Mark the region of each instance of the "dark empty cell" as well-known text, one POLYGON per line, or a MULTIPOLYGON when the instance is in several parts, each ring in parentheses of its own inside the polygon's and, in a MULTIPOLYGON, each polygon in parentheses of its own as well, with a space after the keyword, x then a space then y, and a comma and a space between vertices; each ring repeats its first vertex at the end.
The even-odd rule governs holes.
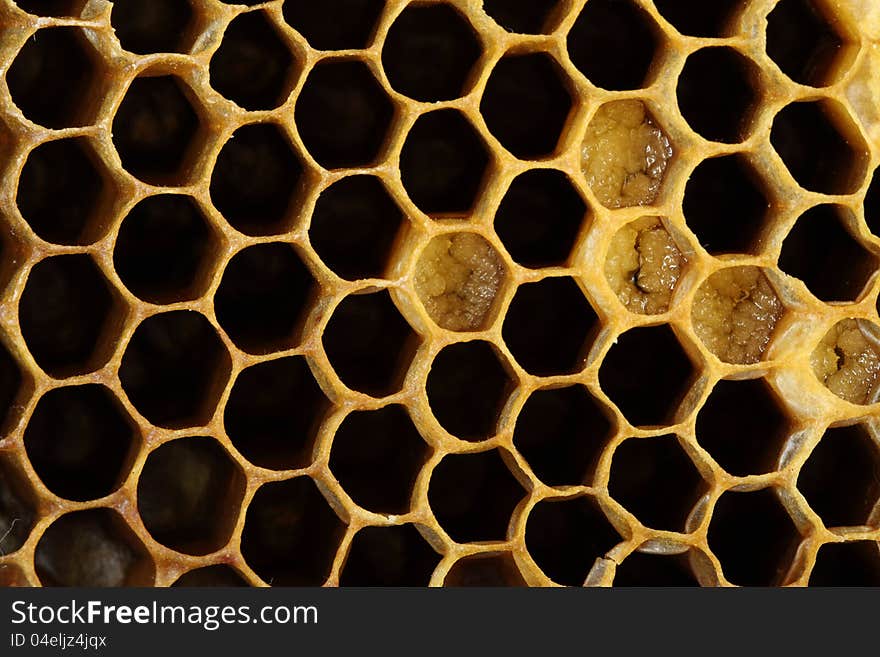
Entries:
POLYGON ((84 138, 74 138, 45 142, 30 152, 19 179, 16 201, 22 216, 38 236, 47 241, 59 244, 73 245, 87 242, 94 231, 92 225, 101 205, 104 180, 97 166, 98 159, 84 138))
POLYGON ((362 528, 353 538, 345 564, 341 570, 339 583, 342 586, 427 587, 433 572, 441 558, 430 546, 412 524, 400 526, 362 528))
POLYGON ((88 371, 100 365, 96 360, 100 355, 103 337, 116 328, 114 317, 114 297, 103 275, 88 255, 76 254, 48 258, 36 264, 31 271, 19 304, 19 322, 25 342, 38 365, 50 375, 61 376, 88 371))
POLYGON ((612 586, 619 587, 696 587, 698 583, 687 565, 686 555, 667 555, 633 552, 617 567, 612 586))
POLYGON ((199 119, 180 82, 173 76, 139 77, 132 82, 114 117, 112 129, 113 141, 124 169, 136 177, 150 184, 184 184, 186 160, 199 127, 199 119))
MULTIPOLYGON (((845 136, 833 122, 827 109, 822 106, 821 101, 794 102, 784 108, 776 115, 771 132, 771 143, 798 184, 810 191, 826 194, 849 194, 855 192, 862 184, 866 169, 867 147, 856 135, 857 129, 849 124, 845 136)), ((838 120, 849 122, 838 114, 838 120)))
POLYGON ((876 236, 880 236, 880 167, 875 171, 864 202, 864 214, 869 230, 876 236))
POLYGON ((59 587, 98 587, 151 586, 154 578, 154 566, 148 553, 137 537, 115 510, 96 508, 66 514, 57 519, 43 534, 36 547, 34 562, 37 575, 44 586, 59 587))
POLYGON ((208 260, 213 254, 213 235, 198 205, 189 196, 159 195, 142 200, 130 211, 119 229, 114 250, 114 268, 127 288, 140 299, 156 303, 165 303, 190 299, 198 296, 208 260))
POLYGON ((390 252, 403 220, 403 214, 378 178, 373 176, 352 176, 338 181, 322 192, 315 205, 309 230, 309 241, 324 263, 340 277, 350 280, 379 277, 383 275, 387 266, 390 252))
POLYGON ((211 177, 210 194, 214 205, 234 228, 248 235, 266 235, 285 231, 284 221, 292 200, 299 189, 303 166, 287 138, 275 124, 250 124, 236 130, 220 151, 211 177))
POLYGON ((320 2, 297 0, 285 0, 283 8, 284 19, 287 23, 305 37, 313 48, 320 50, 335 50, 358 49, 367 47, 371 41, 376 24, 385 6, 385 0, 324 0, 320 2))
POLYGON ((589 0, 568 34, 567 44, 569 55, 575 66, 596 86, 611 90, 628 90, 642 87, 650 70, 658 44, 653 21, 648 15, 629 0, 589 0))
POLYGON ((880 545, 874 541, 856 541, 843 543, 829 543, 822 546, 817 553, 816 560, 809 579, 809 586, 822 587, 880 587, 880 545))
POLYGON ((203 555, 222 548, 228 541, 237 520, 245 483, 242 473, 217 441, 208 437, 195 437, 175 440, 165 443, 149 454, 138 481, 137 498, 138 511, 145 527, 154 540, 172 549, 188 554, 203 555))
POLYGON ((191 31, 193 14, 190 0, 114 0, 112 5, 111 24, 122 47, 126 50, 139 54, 146 54, 162 52, 186 52, 192 39, 191 31))
POLYGON ((448 454, 433 470, 428 492, 428 501, 432 511, 439 524, 454 541, 461 543, 479 541, 505 541, 512 512, 526 493, 505 464, 498 450, 494 450, 473 454, 448 454))
POLYGON ((296 103, 295 122, 306 149, 323 168, 330 169, 371 165, 377 160, 393 117, 394 109, 386 93, 363 62, 355 60, 332 60, 319 63, 312 69, 296 103))
POLYGON ((495 215, 495 229, 513 259, 521 265, 534 268, 564 264, 568 259, 587 211, 587 206, 565 173, 551 169, 538 169, 523 173, 513 180, 495 215))
POLYGON ((778 585, 788 570, 799 538, 798 530, 772 490, 766 488, 755 492, 743 492, 729 491, 723 494, 716 504, 708 530, 708 545, 720 562, 724 575, 731 583, 743 586, 763 586, 778 585))
POLYGON ((251 585, 234 569, 226 565, 213 565, 192 570, 179 577, 171 586, 172 588, 193 587, 247 587, 251 585))
POLYGON ((821 14, 813 0, 781 0, 767 17, 767 53, 783 72, 796 82, 813 86, 822 86, 830 82, 829 77, 843 44, 842 38, 836 33, 831 25, 821 14))
POLYGON ((345 529, 344 525, 335 514, 310 478, 299 477, 293 479, 265 484, 255 494, 248 508, 241 541, 241 552, 246 562, 267 584, 279 586, 319 586, 326 580, 345 529))
POLYGON ((15 0, 15 4, 21 9, 31 14, 39 16, 56 17, 78 16, 85 0, 15 0))
POLYGON ((693 365, 669 326, 635 328, 619 336, 603 361, 599 373, 599 379, 602 389, 617 406, 629 422, 635 425, 659 425, 674 421, 678 405, 687 392, 694 370, 693 365))
POLYGON ((615 448, 609 476, 609 494, 645 525, 651 528, 672 531, 684 531, 686 519, 705 488, 701 475, 682 448, 674 435, 657 437, 627 439, 615 448))
POLYGON ((554 16, 554 11, 559 4, 559 0, 483 0, 483 10, 500 25, 510 32, 525 34, 541 34, 548 33, 549 29, 548 21, 554 16))
POLYGON ((589 495, 574 498, 558 499, 546 499, 538 503, 530 512, 526 525, 525 540, 528 553, 545 575, 558 584, 574 586, 582 586, 597 558, 601 558, 613 547, 621 541, 621 537, 604 515, 594 498, 589 495))
POLYGON ((12 466, 4 461, 0 461, 0 555, 8 555, 18 550, 26 541, 37 518, 33 497, 24 477, 13 471, 12 466))
POLYGON ((266 353, 291 347, 298 339, 298 332, 315 290, 315 282, 310 272, 291 245, 280 243, 271 243, 247 247, 235 255, 226 267, 214 299, 215 314, 220 325, 238 347, 253 353, 266 353))
POLYGON ((293 56, 266 13, 261 10, 242 14, 233 19, 224 33, 222 43, 212 57, 210 64, 210 85, 223 96, 248 110, 266 110, 275 108, 284 101, 287 94, 293 61, 293 56))
POLYGON ((455 99, 463 94, 472 69, 481 54, 481 45, 473 29, 466 19, 447 3, 426 5, 410 5, 403 10, 389 30, 383 46, 382 57, 383 68, 392 87, 398 92, 420 101, 432 102, 455 99))
POLYGON ((510 553, 499 554, 481 554, 463 558, 456 562, 445 576, 444 587, 523 587, 527 585, 510 553))
POLYGON ((513 437, 514 445, 530 466, 537 477, 549 486, 582 485, 592 477, 593 468, 608 440, 612 426, 607 416, 607 411, 582 385, 534 391, 524 405, 518 417, 513 437))
POLYGON ((329 360, 336 373, 345 385, 354 390, 379 397, 395 393, 400 389, 418 338, 393 304, 389 292, 386 290, 374 293, 349 295, 337 306, 323 334, 323 345, 329 360))
POLYGON ((695 432, 698 443, 729 473, 736 476, 745 476, 770 472, 776 469, 781 450, 790 430, 790 424, 775 395, 763 379, 746 380, 723 380, 717 383, 697 416, 695 432))
POLYGON ((786 273, 802 280, 816 297, 824 301, 855 301, 860 295, 877 268, 878 259, 865 245, 849 232, 843 216, 851 218, 851 211, 841 206, 823 205, 811 209, 801 216, 784 241, 779 260, 779 267, 786 273))
POLYGON ((316 382, 304 358, 297 356, 278 359, 247 367, 236 379, 225 408, 224 423, 226 431, 237 450, 248 460, 258 466, 276 469, 288 469, 306 466, 311 461, 314 438, 329 402, 316 382))
POLYGON ((81 29, 74 27, 52 27, 39 30, 25 42, 6 73, 6 81, 13 101, 28 119, 45 127, 57 129, 82 126, 90 121, 90 113, 95 109, 90 103, 90 96, 97 77, 93 60, 94 53, 83 37, 81 29))
POLYGON ((494 434, 501 410, 512 387, 512 382, 490 343, 482 341, 474 341, 447 346, 436 356, 427 379, 426 392, 431 409, 438 422, 450 433, 462 439, 475 441, 487 438, 494 434))
POLYGON ((728 253, 749 253, 759 250, 761 237, 767 221, 770 205, 757 174, 747 160, 736 155, 713 158, 704 161, 694 170, 687 184, 683 204, 685 220, 704 248, 713 255, 728 253))
POLYGON ((119 371, 120 382, 130 401, 144 417, 155 425, 172 428, 203 425, 212 417, 220 393, 226 382, 230 368, 230 357, 214 328, 203 315, 193 311, 180 310, 152 316, 141 322, 131 339, 123 356, 119 371))
POLYGON ((729 143, 738 143, 748 136, 758 96, 753 84, 757 77, 756 68, 749 59, 729 47, 713 47, 700 50, 689 56, 678 82, 677 91, 678 103, 683 116, 695 131, 708 140, 729 143))
POLYGON ((102 385, 90 384, 49 390, 39 401, 25 431, 24 444, 29 461, 45 486, 59 497, 79 501, 92 500, 106 496, 116 490, 129 474, 130 462, 138 442, 131 420, 110 391, 102 385))
POLYGON ((866 524, 872 511, 880 498, 880 481, 877 474, 880 470, 880 450, 863 426, 856 425, 847 427, 828 429, 801 469, 796 485, 815 512, 821 517, 826 527, 847 526, 858 526, 866 524))
POLYGON ((409 510, 412 487, 430 451, 403 406, 393 405, 374 411, 356 411, 347 416, 335 433, 329 461, 330 469, 345 491, 358 505, 371 511, 388 514, 403 514, 409 510))
POLYGON ((526 283, 519 287, 506 315, 502 330, 504 341, 519 364, 529 373, 544 376, 572 373, 582 369, 589 340, 598 320, 597 315, 575 281, 567 277, 545 279, 536 283, 526 283))
POLYGON ((485 143, 467 119, 457 110, 448 109, 430 112, 419 117, 407 135, 400 157, 400 171, 403 185, 409 196, 419 209, 428 214, 465 215, 471 211, 481 190, 489 159, 485 143))
POLYGON ((17 398, 22 381, 22 375, 18 364, 4 344, 0 341, 0 433, 4 430, 6 424, 10 417, 10 413, 17 398))
POLYGON ((668 21, 680 32, 685 35, 701 37, 724 37, 731 33, 731 24, 735 18, 737 13, 745 4, 739 0, 713 0, 709 2, 702 0, 691 1, 681 0, 654 0, 654 4, 662 16, 668 21))

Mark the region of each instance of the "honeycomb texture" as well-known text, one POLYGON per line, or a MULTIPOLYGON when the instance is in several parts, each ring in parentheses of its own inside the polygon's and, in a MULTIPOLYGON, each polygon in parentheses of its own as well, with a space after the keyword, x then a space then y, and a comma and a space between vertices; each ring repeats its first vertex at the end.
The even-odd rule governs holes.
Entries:
POLYGON ((215 0, 0 0, 0 585, 795 585, 876 584, 880 575, 880 317, 880 171, 880 6, 873 0, 540 0, 354 0, 235 2, 215 0))

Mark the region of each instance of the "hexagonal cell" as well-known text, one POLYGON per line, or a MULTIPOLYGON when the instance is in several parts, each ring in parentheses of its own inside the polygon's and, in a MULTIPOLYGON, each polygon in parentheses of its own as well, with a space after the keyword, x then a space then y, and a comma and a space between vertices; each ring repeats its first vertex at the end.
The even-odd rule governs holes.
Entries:
POLYGON ((414 284, 417 293, 431 319, 441 327, 455 331, 472 331, 484 329, 493 318, 492 311, 507 274, 503 261, 492 245, 481 236, 473 233, 449 233, 433 238, 423 251, 417 266, 414 284))
POLYGON ((345 563, 340 573, 339 584, 344 587, 350 586, 421 587, 427 586, 434 570, 441 559, 412 524, 383 527, 367 527, 358 531, 352 540, 345 563))
POLYGON ((770 472, 776 469, 784 444, 792 427, 781 401, 763 378, 746 380, 722 380, 717 383, 698 414, 695 427, 697 441, 721 467, 734 476, 745 476, 770 472))
POLYGON ((24 11, 33 15, 51 17, 56 17, 77 16, 81 10, 82 0, 16 0, 15 5, 24 11))
POLYGON ((880 587, 880 545, 874 541, 854 541, 842 543, 827 543, 820 548, 816 556, 816 560, 809 579, 809 586, 826 587, 880 587))
POLYGON ((95 108, 90 99, 100 83, 101 76, 95 64, 99 59, 79 28, 70 26, 40 28, 25 42, 6 73, 6 81, 13 101, 27 119, 48 128, 61 129, 86 125, 91 122, 95 108))
POLYGON ((265 11, 253 11, 236 16, 225 30, 221 44, 212 57, 209 66, 211 86, 222 95, 247 110, 271 110, 284 102, 289 94, 293 75, 294 58, 288 47, 279 35, 278 29, 265 11))
POLYGON ((650 71, 659 42, 656 32, 657 28, 650 16, 630 0, 591 0, 583 9, 568 35, 567 44, 569 55, 575 66, 596 86, 613 91, 637 89, 643 87, 650 71), (623 43, 627 44, 625 50, 619 46, 623 43))
POLYGON ((39 400, 24 434, 24 445, 30 463, 45 486, 59 497, 79 501, 98 499, 115 491, 127 477, 138 448, 139 438, 129 416, 110 390, 99 383, 51 389, 39 400))
POLYGON ((675 435, 626 439, 615 448, 610 468, 608 489, 610 495, 636 517, 643 525, 656 529, 672 531, 684 531, 687 518, 706 487, 705 482, 689 456, 684 452, 675 435))
POLYGON ((483 541, 502 541, 506 539, 509 523, 515 507, 525 495, 525 491, 507 467, 498 448, 484 452, 446 455, 433 470, 428 492, 428 502, 438 523, 454 541, 461 543, 483 541))
POLYGON ((632 312, 649 315, 665 313, 670 309, 670 305, 687 260, 660 218, 644 217, 633 222, 620 229, 612 239, 605 264, 605 276, 621 303, 632 312))
POLYGON ((743 3, 739 0, 715 0, 711 2, 683 2, 679 0, 654 0, 655 5, 660 14, 680 32, 686 35, 700 37, 723 37, 731 34, 731 25, 743 7, 743 3))
POLYGON ((707 140, 726 143, 738 143, 747 138, 757 106, 759 92, 754 86, 759 75, 756 65, 749 59, 730 47, 710 47, 698 51, 690 55, 678 80, 677 93, 678 103, 682 114, 692 129, 707 140))
POLYGON ((473 341, 447 346, 436 356, 426 382, 426 392, 433 415, 445 430, 463 440, 478 441, 487 438, 495 433, 502 408, 513 386, 504 364, 489 342, 473 341))
POLYGON ((334 183, 322 192, 315 205, 309 229, 309 241, 321 259, 334 273, 347 280, 382 277, 388 267, 391 250, 400 233, 405 220, 403 214, 378 177, 369 175, 357 175, 344 178, 334 183))
POLYGON ((482 553, 460 559, 450 568, 443 583, 444 587, 523 587, 527 585, 510 553, 482 553))
POLYGON ((873 510, 880 498, 880 482, 876 474, 880 466, 880 448, 863 425, 853 425, 839 428, 829 428, 802 467, 797 480, 797 487, 827 527, 852 526, 866 525, 873 510))
POLYGON ((734 364, 752 364, 763 360, 777 324, 784 312, 785 308, 763 270, 757 267, 746 266, 723 269, 713 274, 698 288, 693 302, 692 319, 694 331, 708 349, 722 361, 734 364))
POLYGON ((877 385, 880 374, 880 327, 873 323, 859 319, 845 319, 835 325, 825 336, 811 355, 811 362, 815 375, 831 392, 840 398, 855 404, 871 404, 877 400, 877 385))
POLYGON ((588 126, 582 147, 581 167, 588 184, 600 202, 611 209, 653 204, 660 194, 667 170, 674 154, 674 148, 668 137, 641 100, 623 100, 607 103, 599 108, 588 126))
POLYGON ((869 229, 875 236, 880 236, 880 166, 875 171, 864 202, 864 213, 866 222, 869 229))
POLYGON ((123 49, 138 54, 147 54, 165 52, 187 52, 191 45, 195 35, 194 16, 190 0, 153 0, 146 5, 140 0, 113 0, 111 16, 111 25, 123 49))
POLYGON ((455 109, 441 109, 424 114, 417 119, 407 135, 400 157, 400 171, 402 183, 409 196, 418 208, 427 214, 442 217, 466 216, 471 212, 482 189, 489 161, 486 144, 465 116, 455 109))
POLYGON ((602 557, 621 540, 621 536, 608 521, 595 499, 590 494, 571 498, 547 498, 535 505, 528 517, 525 533, 525 543, 529 554, 546 576, 558 584, 573 586, 583 585, 596 560, 602 557))
POLYGON ((219 324, 239 348, 250 353, 267 353, 292 347, 299 342, 302 323, 316 293, 317 286, 311 273, 293 247, 286 243, 267 243, 247 247, 236 254, 227 265, 214 298, 215 313, 219 324))
POLYGON ((599 379, 602 389, 617 406, 630 423, 640 426, 664 425, 674 421, 678 406, 690 387, 694 372, 694 367, 669 325, 634 328, 619 336, 602 362, 599 372, 599 379))
POLYGON ((68 513, 60 517, 44 532, 37 545, 34 558, 35 570, 43 586, 60 587, 100 587, 149 586, 153 584, 155 566, 147 550, 131 529, 117 512, 107 508, 95 508, 68 513))
POLYGON ((831 82, 831 76, 838 62, 845 39, 837 32, 833 24, 823 16, 819 3, 808 0, 781 0, 770 13, 767 19, 767 53, 785 74, 797 83, 813 86, 823 86, 831 82))
POLYGON ((382 65, 391 85, 396 91, 419 101, 434 102, 458 98, 466 92, 472 69, 482 53, 481 44, 469 21, 450 5, 443 3, 424 5, 408 5, 399 15, 390 28, 384 42, 382 52, 382 65), (423 65, 430 60, 431 66, 423 65))
POLYGON ((207 283, 207 278, 211 271, 211 258, 218 246, 215 237, 198 204, 189 196, 162 194, 144 199, 132 208, 119 228, 113 254, 114 268, 125 286, 138 298, 152 303, 170 303, 197 298, 207 283))
POLYGON ((158 426, 173 428, 205 425, 213 415, 220 393, 225 386, 231 367, 230 357, 214 328, 204 316, 195 311, 181 310, 154 315, 141 322, 130 340, 122 359, 118 374, 122 386, 132 404, 147 420, 158 426))
POLYGON ((52 376, 59 377, 91 371, 102 365, 112 347, 109 343, 118 331, 124 311, 118 303, 112 289, 90 256, 83 254, 69 254, 43 259, 32 268, 19 302, 19 323, 26 345, 39 366, 52 376))
POLYGON ((112 127, 113 142, 120 157, 123 168, 137 178, 147 183, 159 185, 183 185, 189 174, 189 161, 198 145, 199 118, 189 97, 191 92, 180 79, 172 75, 151 77, 141 76, 132 81, 115 114, 112 127))
POLYGON ((331 169, 372 165, 378 159, 393 119, 394 108, 389 97, 365 63, 355 60, 325 60, 318 63, 311 71, 298 97, 295 110, 295 122, 306 149, 323 168, 331 169))
POLYGON ((211 177, 210 190, 211 200, 230 225, 246 235, 269 235, 287 231, 285 223, 286 215, 297 193, 304 170, 301 161, 279 126, 271 123, 257 123, 243 126, 234 132, 224 145, 218 156, 211 177))
POLYGON ((610 437, 612 428, 608 410, 581 385, 559 388, 551 388, 534 391, 529 397, 518 416, 513 436, 514 445, 540 480, 549 486, 584 485, 592 479, 594 467, 610 437))
POLYGON ((727 491, 716 502, 709 525, 707 539, 710 548, 721 563, 724 575, 731 583, 743 586, 768 586, 780 584, 788 569, 800 536, 790 516, 770 487, 751 492, 727 491))
POLYGON ((338 547, 346 527, 330 507, 313 480, 307 477, 298 477, 289 480, 267 483, 257 490, 248 508, 241 541, 241 552, 248 565, 268 584, 280 586, 317 586, 322 584, 328 576, 338 547))
POLYGON ((4 431, 7 421, 11 416, 10 412, 15 404, 22 382, 22 374, 19 366, 4 344, 0 341, 0 431, 4 431))
POLYGON ((35 499, 25 477, 19 474, 10 463, 3 459, 0 463, 0 555, 9 555, 21 548, 28 538, 37 518, 35 499))
POLYGON ((510 32, 525 34, 546 34, 552 31, 552 24, 559 13, 559 0, 483 0, 483 10, 500 25, 510 32))
POLYGON ((229 566, 221 564, 194 569, 180 576, 170 587, 174 588, 207 587, 249 587, 249 583, 235 570, 229 566))
POLYGON ((224 426, 233 445, 249 461, 257 466, 280 470, 304 467, 311 462, 315 436, 329 403, 313 376, 304 357, 294 356, 264 362, 244 369, 238 376, 232 388, 224 413, 224 426))
POLYGON ((843 206, 821 205, 809 210, 801 216, 784 241, 779 259, 779 267, 786 273, 802 280, 816 297, 824 301, 856 301, 878 268, 878 259, 857 236, 851 233, 848 227, 856 223, 853 213, 843 206))
POLYGON ((556 277, 520 285, 505 316, 502 332, 504 341, 519 364, 532 375, 546 376, 573 373, 583 368, 585 356, 598 323, 598 317, 574 279, 567 277, 556 277))
POLYGON ((336 308, 323 333, 322 342, 330 363, 343 383, 351 389, 373 396, 382 397, 399 391, 411 359, 420 339, 396 308, 387 289, 378 292, 353 294, 343 299, 336 308))
POLYGON ((404 406, 392 405, 373 411, 355 411, 345 418, 334 435, 329 461, 330 470, 348 495, 361 507, 374 512, 386 514, 403 514, 409 511, 412 491, 416 479, 429 454, 430 450, 414 425, 404 406))
POLYGON ((731 253, 756 253, 761 249, 764 230, 769 222, 770 202, 764 189, 764 185, 748 160, 738 154, 707 159, 697 166, 688 181, 683 202, 683 212, 687 224, 704 248, 712 255, 731 253))
POLYGON ((93 240, 101 229, 102 210, 111 202, 112 189, 105 182, 102 162, 85 138, 69 138, 41 143, 29 153, 19 179, 16 200, 21 215, 39 237, 49 242, 67 245, 83 244, 93 240))
POLYGON ((613 582, 613 587, 692 587, 699 585, 687 562, 687 555, 668 555, 639 552, 633 552, 625 558, 623 562, 617 566, 613 582))
POLYGON ((499 206, 495 216, 494 227, 508 252, 516 262, 526 267, 535 268, 563 265, 567 262, 587 213, 587 206, 567 175, 555 169, 534 169, 518 175, 512 182, 499 206))
POLYGON ((819 101, 792 102, 776 114, 771 132, 771 143, 798 184, 806 190, 826 194, 852 194, 862 185, 866 173, 868 149, 843 107, 819 101))
POLYGON ((495 66, 488 80, 481 100, 480 109, 489 130, 507 150, 520 159, 535 159, 549 156, 556 150, 572 106, 572 99, 567 87, 570 83, 554 59, 544 53, 506 54, 495 66))
POLYGON ((384 8, 385 0, 328 0, 318 3, 295 0, 286 0, 282 8, 285 21, 306 38, 312 47, 319 50, 341 50, 365 48, 370 44, 376 24, 384 8))
POLYGON ((243 474, 224 449, 213 437, 192 437, 173 440, 165 443, 150 453, 140 474, 137 491, 138 511, 145 527, 154 540, 176 551, 196 555, 208 554, 226 545, 238 519, 239 510, 246 483, 243 474))

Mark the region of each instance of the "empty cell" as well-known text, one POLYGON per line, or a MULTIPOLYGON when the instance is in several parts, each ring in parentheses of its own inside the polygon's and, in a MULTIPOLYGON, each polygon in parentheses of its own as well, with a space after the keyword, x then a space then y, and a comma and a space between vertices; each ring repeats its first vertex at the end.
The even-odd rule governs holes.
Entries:
POLYGON ((234 447, 249 461, 257 466, 279 470, 305 467, 311 462, 315 436, 329 404, 326 397, 314 378, 303 356, 294 356, 264 362, 244 369, 234 382, 224 413, 224 427, 234 447))
POLYGON ((79 501, 98 499, 115 491, 128 476, 131 465, 139 444, 139 437, 129 416, 110 390, 98 383, 52 389, 40 398, 24 433, 24 445, 28 459, 42 482, 52 492, 62 498, 79 501))
POLYGON ((545 34, 552 31, 552 21, 560 13, 559 8, 560 4, 559 0, 483 0, 483 10, 500 25, 510 32, 526 34, 545 34))
POLYGON ((864 216, 869 229, 875 236, 880 236, 880 167, 874 173, 864 203, 864 216))
POLYGON ((701 0, 654 0, 655 5, 660 14, 680 32, 685 35, 701 37, 722 37, 727 36, 733 32, 732 25, 742 8, 747 5, 739 0, 715 0, 708 2, 701 0))
POLYGON ((854 541, 841 543, 828 543, 820 547, 809 580, 809 587, 880 587, 880 544, 874 541, 854 541))
POLYGON ((444 581, 444 587, 523 587, 527 585, 518 568, 513 557, 510 553, 482 553, 460 559, 449 569, 444 581))
POLYGON ((691 571, 687 562, 687 555, 668 555, 639 552, 633 552, 617 567, 613 582, 613 587, 693 587, 698 586, 698 582, 691 571))
POLYGON ((194 35, 194 16, 190 0, 150 0, 146 3, 142 0, 114 0, 112 6, 111 25, 123 49, 139 54, 146 54, 164 52, 186 52, 192 43, 194 35))
POLYGON ((770 13, 767 19, 767 53, 785 74, 797 83, 813 86, 824 86, 830 83, 834 71, 840 60, 845 40, 823 15, 818 2, 811 0, 781 0, 770 13))
POLYGON ((300 0, 286 0, 283 5, 283 13, 285 21, 306 38, 312 47, 319 50, 341 50, 366 48, 371 42, 376 24, 385 6, 385 0, 325 0, 321 2, 304 2, 300 0))
POLYGON ((880 327, 865 320, 849 318, 841 321, 831 328, 812 353, 811 362, 814 373, 826 388, 838 397, 852 403, 861 405, 873 403, 877 400, 877 385, 880 374, 880 327))
POLYGON ((428 492, 428 502, 436 520, 452 539, 459 543, 479 541, 502 541, 506 539, 509 523, 514 509, 526 493, 508 468, 497 448, 489 451, 478 453, 447 455, 433 470, 428 492))
POLYGON ((234 569, 226 565, 218 564, 194 569, 180 576, 170 587, 174 588, 205 587, 249 587, 249 583, 234 569))
POLYGON ((21 9, 29 13, 37 16, 58 17, 77 16, 81 10, 84 0, 16 0, 14 4, 21 9))
POLYGON ((19 393, 22 382, 22 372, 17 362, 4 344, 0 341, 0 433, 4 430, 19 393))
POLYGON ((340 586, 405 587, 426 587, 441 557, 425 540, 413 524, 389 527, 365 527, 355 534, 339 579, 340 586))
MULTIPOLYGON (((20 549, 28 538, 35 522, 38 518, 37 513, 36 497, 25 479, 10 462, 4 459, 0 463, 0 555, 9 555, 20 549)), ((3 576, 0 572, 0 586, 2 586, 3 576)))

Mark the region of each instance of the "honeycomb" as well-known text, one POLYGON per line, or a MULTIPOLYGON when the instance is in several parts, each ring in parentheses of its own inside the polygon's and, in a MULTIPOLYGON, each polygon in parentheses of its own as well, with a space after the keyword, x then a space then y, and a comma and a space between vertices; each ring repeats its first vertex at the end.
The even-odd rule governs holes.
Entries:
POLYGON ((880 6, 873 0, 271 0, 0 0, 0 584, 118 586, 412 585, 417 586, 859 585, 880 583, 880 282, 880 6))

